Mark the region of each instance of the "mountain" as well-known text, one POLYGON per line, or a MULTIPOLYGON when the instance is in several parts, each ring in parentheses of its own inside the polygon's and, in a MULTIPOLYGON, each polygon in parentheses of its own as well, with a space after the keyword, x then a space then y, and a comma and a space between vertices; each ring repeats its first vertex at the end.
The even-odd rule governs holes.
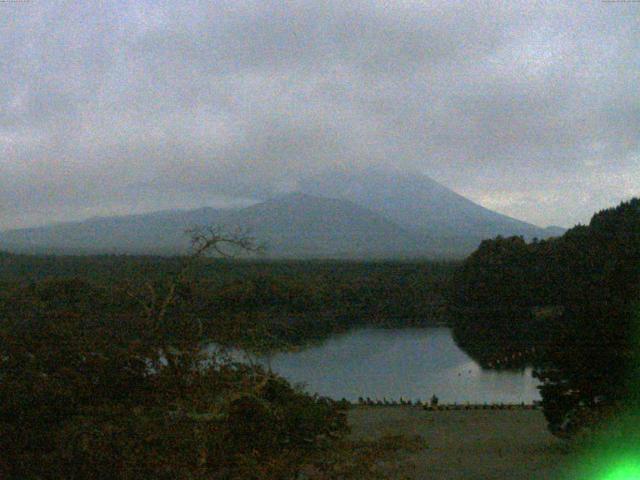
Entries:
POLYGON ((187 211, 167 211, 141 215, 98 218, 43 227, 9 231, 0 234, 0 249, 29 253, 42 253, 46 252, 76 254, 102 253, 155 254, 173 254, 187 252, 190 239, 184 230, 195 226, 221 225, 232 230, 238 227, 245 228, 267 247, 267 255, 277 257, 345 257, 352 258, 422 256, 426 250, 424 240, 382 216, 348 201, 316 197, 299 193, 294 193, 274 198, 246 208, 228 209, 205 208, 187 211))
POLYGON ((367 209, 348 201, 314 196, 300 193, 292 193, 259 204, 235 211, 226 218, 225 225, 242 226, 255 233, 256 237, 266 242, 270 253, 279 256, 310 257, 374 257, 418 255, 425 250, 425 245, 420 238, 388 219, 367 209))
POLYGON ((240 227, 248 230, 260 242, 266 244, 268 257, 400 258, 419 257, 443 258, 461 257, 473 251, 483 239, 498 236, 521 235, 528 239, 533 237, 544 238, 561 234, 559 227, 541 228, 492 211, 478 205, 423 175, 398 173, 378 170, 361 171, 333 171, 301 182, 302 193, 289 193, 245 208, 176 210, 117 217, 98 217, 79 222, 64 223, 42 227, 0 232, 0 250, 24 253, 63 253, 74 254, 111 253, 171 255, 188 252, 190 238, 184 231, 195 226, 217 225, 233 229, 240 227))
POLYGON ((544 237, 539 237, 541 238, 558 237, 563 235, 567 230, 566 228, 558 226, 553 225, 545 228, 544 231, 546 232, 546 236, 544 237))
POLYGON ((302 181, 299 189, 308 194, 348 200, 387 217, 413 233, 430 237, 438 244, 433 247, 440 250, 446 249, 447 245, 455 251, 472 251, 482 239, 503 236, 520 235, 528 239, 536 237, 543 238, 560 235, 565 231, 559 227, 551 227, 547 229, 503 215, 483 207, 449 189, 427 176, 419 173, 407 173, 378 169, 365 170, 332 170, 302 181))
POLYGON ((209 208, 186 211, 165 211, 139 215, 108 217, 97 217, 79 222, 70 222, 41 227, 15 230, 0 233, 0 249, 16 252, 25 253, 90 254, 97 253, 172 254, 184 251, 188 245, 188 238, 184 233, 186 229, 196 225, 204 225, 219 224, 226 211, 209 208))

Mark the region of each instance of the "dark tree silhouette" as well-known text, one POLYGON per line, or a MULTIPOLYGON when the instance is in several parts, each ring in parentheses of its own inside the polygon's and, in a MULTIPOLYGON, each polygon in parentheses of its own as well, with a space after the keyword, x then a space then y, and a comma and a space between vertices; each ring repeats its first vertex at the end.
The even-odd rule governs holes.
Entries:
POLYGON ((512 367, 528 363, 536 366, 536 374, 542 382, 541 391, 544 411, 551 430, 559 435, 570 435, 601 417, 601 412, 615 410, 634 396, 628 384, 638 351, 637 303, 640 299, 640 199, 635 199, 595 214, 588 226, 577 226, 559 238, 526 244, 521 238, 499 238, 483 242, 454 276, 450 297, 455 338, 460 345, 487 367, 512 367))
POLYGON ((204 355, 201 346, 201 326, 189 305, 191 298, 185 290, 189 285, 192 268, 210 249, 217 250, 223 243, 245 250, 253 248, 251 241, 207 231, 194 238, 194 254, 172 275, 131 287, 121 301, 132 300, 135 310, 112 310, 101 301, 109 295, 108 285, 94 290, 89 283, 56 278, 19 291, 15 301, 0 301, 0 478, 11 480, 42 479, 114 480, 134 478, 191 479, 295 478, 301 465, 312 460, 346 431, 344 415, 336 402, 303 394, 279 377, 256 366, 235 363, 221 355, 204 355))

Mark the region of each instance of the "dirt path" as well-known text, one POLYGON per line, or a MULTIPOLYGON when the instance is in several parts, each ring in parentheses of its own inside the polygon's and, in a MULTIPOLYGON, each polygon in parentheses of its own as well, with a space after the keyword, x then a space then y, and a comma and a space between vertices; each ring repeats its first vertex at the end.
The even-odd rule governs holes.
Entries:
POLYGON ((542 412, 533 410, 500 410, 446 411, 428 412, 416 407, 401 406, 397 407, 354 407, 349 414, 353 438, 374 439, 386 435, 419 435, 425 439, 426 448, 416 453, 409 453, 403 456, 403 477, 427 480, 504 480, 517 480, 554 479, 559 475, 568 459, 563 443, 552 436, 547 430, 542 412))

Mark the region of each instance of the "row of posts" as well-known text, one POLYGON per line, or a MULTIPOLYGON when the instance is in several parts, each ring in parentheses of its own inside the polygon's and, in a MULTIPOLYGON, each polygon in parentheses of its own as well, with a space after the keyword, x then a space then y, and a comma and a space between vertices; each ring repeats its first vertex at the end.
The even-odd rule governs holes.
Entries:
POLYGON ((405 399, 401 396, 399 400, 388 400, 384 397, 383 400, 359 397, 356 405, 369 406, 414 406, 423 408, 424 410, 433 411, 456 410, 514 410, 518 409, 527 410, 532 410, 540 407, 539 402, 530 403, 528 404, 524 402, 518 403, 486 403, 480 404, 462 403, 440 404, 438 398, 434 395, 428 403, 418 399, 414 401, 405 399))

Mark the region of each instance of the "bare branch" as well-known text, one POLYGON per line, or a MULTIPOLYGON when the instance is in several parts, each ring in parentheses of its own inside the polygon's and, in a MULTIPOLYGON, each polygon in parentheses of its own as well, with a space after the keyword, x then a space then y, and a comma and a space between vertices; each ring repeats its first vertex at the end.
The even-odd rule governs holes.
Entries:
POLYGON ((262 253, 265 248, 261 245, 257 244, 255 238, 251 236, 248 229, 238 228, 234 230, 225 230, 224 228, 216 226, 199 226, 187 230, 186 233, 190 235, 191 239, 191 258, 198 258, 203 256, 212 251, 223 257, 227 258, 235 256, 233 252, 225 251, 225 246, 247 253, 262 253))

